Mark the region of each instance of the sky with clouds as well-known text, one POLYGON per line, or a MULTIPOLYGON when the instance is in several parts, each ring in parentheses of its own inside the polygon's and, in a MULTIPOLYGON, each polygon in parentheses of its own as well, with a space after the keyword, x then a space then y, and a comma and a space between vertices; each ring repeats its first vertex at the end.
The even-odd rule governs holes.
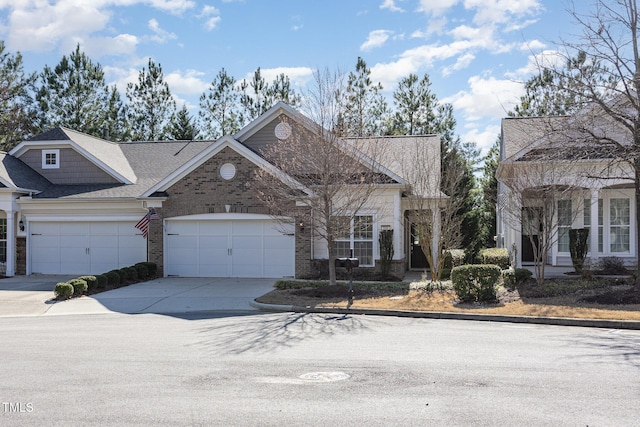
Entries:
POLYGON ((372 72, 372 80, 381 82, 389 99, 399 80, 411 73, 430 76, 433 91, 441 101, 452 103, 458 123, 457 132, 463 140, 475 142, 485 152, 495 141, 500 131, 500 121, 518 100, 523 91, 523 82, 536 71, 535 65, 541 56, 550 56, 559 40, 577 32, 566 9, 566 0, 334 0, 312 1, 288 0, 0 0, 0 36, 9 52, 22 52, 27 71, 41 71, 45 65, 54 66, 79 43, 83 51, 103 67, 108 82, 118 85, 123 96, 127 82, 135 81, 140 69, 145 66, 149 57, 162 66, 165 77, 180 106, 184 103, 196 112, 199 97, 222 67, 237 79, 250 76, 258 66, 269 82, 279 73, 286 73, 295 85, 302 88, 309 83, 314 69, 325 68, 353 71, 358 57, 363 57, 372 72))

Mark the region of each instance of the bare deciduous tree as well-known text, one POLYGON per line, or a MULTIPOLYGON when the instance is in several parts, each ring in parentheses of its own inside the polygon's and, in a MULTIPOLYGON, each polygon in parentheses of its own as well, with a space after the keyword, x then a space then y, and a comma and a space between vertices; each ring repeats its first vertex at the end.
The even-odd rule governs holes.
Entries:
POLYGON ((305 115, 300 114, 295 120, 284 120, 280 125, 290 131, 290 136, 282 138, 268 146, 263 153, 266 159, 278 169, 285 172, 305 188, 295 188, 295 184, 284 186, 270 178, 267 170, 261 170, 257 181, 261 183, 258 196, 276 213, 284 201, 308 207, 311 211, 311 217, 304 226, 312 231, 314 237, 322 239, 327 244, 330 284, 336 284, 335 262, 337 251, 335 244, 337 237, 349 234, 358 224, 356 218, 377 189, 388 177, 377 168, 375 159, 378 151, 384 149, 384 144, 374 144, 368 148, 367 156, 361 153, 358 139, 346 143, 333 132, 345 110, 344 99, 338 95, 344 93, 344 78, 339 73, 319 70, 314 73, 314 87, 304 96, 303 109, 305 115))

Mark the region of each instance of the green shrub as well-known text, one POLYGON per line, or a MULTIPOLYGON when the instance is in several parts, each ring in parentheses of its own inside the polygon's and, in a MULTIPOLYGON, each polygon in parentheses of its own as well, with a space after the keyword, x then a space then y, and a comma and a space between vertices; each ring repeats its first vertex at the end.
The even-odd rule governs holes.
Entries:
POLYGON ((583 267, 588 248, 589 228, 583 228, 579 229, 569 229, 569 244, 572 263, 576 272, 581 274, 583 271, 583 267))
POLYGON ((463 302, 478 301, 490 301, 496 299, 496 287, 501 274, 501 270, 499 266, 495 265, 480 264, 478 265, 466 265, 453 268, 451 272, 451 276, 452 284, 458 298, 463 302))
POLYGON ((70 283, 64 282, 60 282, 55 285, 54 291, 54 295, 58 298, 62 298, 66 299, 72 296, 73 292, 74 292, 74 288, 70 283))
POLYGON ((122 269, 117 269, 119 270, 114 270, 119 274, 120 278, 120 284, 125 284, 127 280, 127 274, 126 270, 122 269))
POLYGON ((136 264, 136 266, 140 265, 144 265, 148 270, 148 278, 155 278, 157 275, 157 266, 155 263, 151 262, 141 262, 136 264))
POLYGON ((97 283, 97 288, 102 289, 104 289, 108 283, 108 279, 106 275, 103 274, 95 275, 97 283))
POLYGON ((120 280, 121 280, 120 276, 117 270, 112 270, 104 274, 106 275, 108 284, 112 286, 116 286, 120 284, 120 280))
POLYGON ((501 271, 502 282, 504 287, 511 290, 515 289, 517 281, 516 278, 515 269, 511 268, 506 269, 501 271))
POLYGON ((451 269, 454 267, 460 266, 464 264, 465 256, 465 249, 449 249, 442 252, 444 256, 443 269, 451 269))
POLYGON ((524 268, 516 268, 515 271, 515 276, 516 284, 520 284, 525 282, 532 277, 533 273, 528 269, 524 268))
POLYGON ((96 276, 82 276, 78 278, 84 280, 87 284, 87 289, 88 291, 95 290, 98 286, 98 284, 96 276))
POLYGON ((508 252, 506 248, 488 248, 480 251, 480 259, 482 264, 491 264, 499 266, 502 270, 510 268, 510 263, 509 256, 508 252))
POLYGON ((140 280, 144 280, 148 278, 149 274, 149 270, 148 269, 145 265, 141 264, 137 264, 133 267, 135 267, 137 271, 138 277, 140 280))
POLYGON ((134 267, 127 267, 123 269, 126 273, 126 280, 129 281, 133 282, 138 281, 138 273, 136 268, 134 267))
POLYGON ((81 295, 86 292, 88 287, 86 281, 79 278, 77 278, 69 281, 68 283, 72 285, 73 287, 73 291, 74 295, 81 295))

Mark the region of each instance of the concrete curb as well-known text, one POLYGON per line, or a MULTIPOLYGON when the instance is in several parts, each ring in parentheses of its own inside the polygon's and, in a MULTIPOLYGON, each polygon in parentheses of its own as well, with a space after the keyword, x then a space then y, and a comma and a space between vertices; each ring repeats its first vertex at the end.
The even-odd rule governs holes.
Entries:
POLYGON ((535 324, 600 328, 640 330, 640 321, 611 320, 601 319, 564 318, 550 317, 514 316, 503 315, 470 313, 436 312, 369 309, 312 308, 289 305, 281 305, 260 303, 254 300, 249 304, 263 311, 284 312, 327 313, 343 314, 389 316, 400 317, 437 319, 482 321, 493 322, 535 324))

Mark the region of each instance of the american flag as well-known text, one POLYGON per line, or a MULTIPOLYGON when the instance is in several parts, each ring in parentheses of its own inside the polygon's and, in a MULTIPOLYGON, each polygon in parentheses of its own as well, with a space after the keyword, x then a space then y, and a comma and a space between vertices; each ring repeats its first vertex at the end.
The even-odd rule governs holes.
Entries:
POLYGON ((154 219, 158 219, 159 217, 153 208, 151 208, 144 217, 141 218, 135 226, 135 228, 139 229, 142 233, 143 237, 146 238, 148 234, 150 220, 154 219))

